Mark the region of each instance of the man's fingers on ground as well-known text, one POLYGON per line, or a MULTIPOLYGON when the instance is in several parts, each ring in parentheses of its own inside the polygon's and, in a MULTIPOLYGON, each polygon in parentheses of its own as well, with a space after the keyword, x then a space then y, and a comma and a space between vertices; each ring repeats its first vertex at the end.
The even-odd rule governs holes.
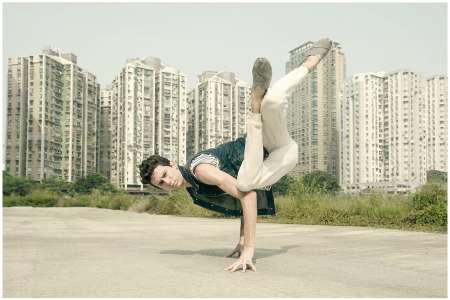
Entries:
POLYGON ((226 270, 231 271, 231 269, 235 266, 236 262, 232 264, 226 268, 226 270))
POLYGON ((241 262, 236 262, 230 266, 230 272, 233 272, 239 267, 240 263, 241 262))
POLYGON ((239 263, 235 265, 231 271, 232 272, 236 271, 237 269, 240 265, 239 263))

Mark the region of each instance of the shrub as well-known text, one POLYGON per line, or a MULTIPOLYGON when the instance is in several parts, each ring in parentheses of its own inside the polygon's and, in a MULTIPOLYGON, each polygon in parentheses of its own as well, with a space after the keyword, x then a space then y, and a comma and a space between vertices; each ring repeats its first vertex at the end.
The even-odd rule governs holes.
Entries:
POLYGON ((109 208, 113 209, 128 210, 131 205, 137 200, 136 196, 125 194, 117 194, 112 197, 112 203, 109 208))
POLYGON ((304 175, 302 179, 302 183, 307 190, 311 192, 335 192, 340 190, 336 177, 333 176, 323 171, 318 170, 304 175))
POLYGON ((66 195, 64 196, 59 198, 57 203, 56 206, 61 207, 94 207, 91 202, 89 195, 74 195, 72 196, 66 195))
POLYGON ((151 200, 149 199, 138 199, 138 200, 131 204, 131 205, 128 209, 128 211, 136 212, 141 213, 150 210, 151 206, 151 200))
POLYGON ((412 200, 414 209, 419 210, 423 209, 430 205, 434 205, 442 202, 446 204, 447 202, 447 192, 446 187, 438 184, 430 183, 432 184, 427 184, 421 187, 419 191, 414 194, 412 200))
POLYGON ((428 224, 443 226, 447 226, 447 194, 446 185, 431 183, 425 185, 417 192, 412 196, 412 203, 413 209, 405 219, 406 222, 413 224, 425 225, 428 224))
POLYGON ((108 192, 116 192, 117 190, 108 180, 107 178, 99 174, 92 174, 94 175, 89 175, 85 177, 79 178, 73 185, 73 190, 75 193, 84 194, 90 193, 93 189, 97 189, 101 191, 108 192))
POLYGON ((277 182, 272 186, 272 190, 275 195, 287 195, 289 192, 289 187, 295 182, 295 178, 287 175, 285 175, 277 182))
POLYGON ((30 194, 36 184, 36 183, 31 180, 28 178, 11 176, 8 172, 4 171, 3 172, 3 195, 7 195, 16 194, 22 196, 26 196, 24 195, 30 194))
POLYGON ((39 188, 45 189, 56 192, 60 194, 70 194, 72 191, 72 183, 64 181, 63 179, 58 178, 54 176, 50 176, 43 180, 39 186, 39 188))
POLYGON ((3 197, 3 206, 6 207, 20 206, 21 200, 23 197, 20 196, 15 194, 10 194, 12 195, 4 196, 3 197))
POLYGON ((410 199, 396 196, 374 195, 365 196, 349 195, 337 195, 322 193, 309 193, 305 192, 299 197, 295 195, 277 198, 276 202, 277 215, 266 219, 271 220, 276 220, 280 222, 303 224, 323 224, 365 226, 372 225, 379 226, 398 227, 402 226, 404 218, 407 216, 411 209, 410 199))
POLYGON ((433 224, 431 225, 446 226, 447 224, 447 207, 442 202, 437 204, 428 206, 421 210, 413 210, 410 214, 405 220, 410 223, 415 224, 422 225, 433 224))
POLYGON ((287 195, 294 195, 300 199, 302 198, 304 194, 308 193, 308 191, 306 190, 304 185, 302 181, 302 178, 298 177, 291 177, 291 179, 288 185, 288 188, 287 195))
POLYGON ((54 192, 46 190, 36 190, 31 192, 31 194, 24 196, 13 194, 9 196, 5 196, 3 200, 3 204, 5 207, 16 206, 21 206, 44 207, 51 207, 56 206, 59 196, 54 192))
POLYGON ((170 193, 166 198, 165 200, 160 202, 160 213, 163 214, 177 215, 181 215, 183 210, 183 206, 189 205, 185 196, 187 195, 181 191, 177 191, 170 193))

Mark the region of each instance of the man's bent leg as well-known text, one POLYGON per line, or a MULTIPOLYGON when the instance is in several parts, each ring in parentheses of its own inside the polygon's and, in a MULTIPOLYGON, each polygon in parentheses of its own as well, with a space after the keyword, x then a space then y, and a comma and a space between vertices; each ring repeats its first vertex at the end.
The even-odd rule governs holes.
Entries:
POLYGON ((287 125, 287 110, 286 93, 305 78, 308 73, 308 69, 302 66, 292 71, 275 84, 273 88, 268 91, 262 102, 261 110, 262 114, 252 113, 249 115, 247 127, 247 136, 243 162, 239 171, 237 179, 238 188, 242 191, 247 191, 260 188, 274 184, 283 176, 295 167, 297 162, 298 150, 297 144, 293 141, 288 132, 287 125), (263 161, 263 144, 269 152, 269 157, 263 161))
POLYGON ((250 112, 248 116, 247 125, 247 134, 244 153, 244 159, 240 167, 237 178, 237 186, 240 191, 250 191, 249 185, 253 183, 258 176, 263 164, 264 154, 263 149, 262 126, 261 114, 250 112))
MULTIPOLYGON (((238 187, 241 191, 248 191, 254 189, 262 188, 273 184, 295 167, 298 159, 298 146, 292 139, 289 134, 287 127, 287 105, 286 95, 298 84, 305 79, 310 69, 304 64, 290 72, 274 84, 272 88, 268 90, 261 104, 261 114, 251 114, 248 120, 246 145, 244 155, 244 160, 238 173, 237 181, 238 187), (267 159, 263 161, 263 145, 269 151, 269 155, 267 159)), ((252 111, 253 109, 253 102, 257 102, 258 98, 252 100, 252 111)))
POLYGON ((263 133, 264 145, 270 152, 274 149, 284 146, 290 139, 287 129, 287 116, 286 112, 287 110, 286 95, 298 84, 305 79, 307 74, 316 67, 321 60, 325 57, 333 45, 330 39, 326 38, 318 41, 309 48, 305 54, 305 59, 300 67, 296 68, 276 82, 268 92, 262 104, 261 110, 262 114, 264 132, 263 133))
POLYGON ((250 113, 247 125, 247 135, 244 153, 244 159, 238 173, 237 180, 237 185, 238 189, 244 192, 265 187, 274 184, 283 176, 295 167, 297 162, 298 150, 297 144, 291 139, 283 146, 272 151, 267 159, 263 160, 262 130, 263 124, 261 118, 261 114, 254 113, 250 113))
POLYGON ((308 71, 307 67, 301 66, 286 75, 274 84, 274 86, 270 89, 268 91, 262 102, 261 110, 263 125, 263 143, 265 148, 270 152, 291 142, 291 138, 288 132, 287 125, 287 113, 288 105, 286 97, 290 90, 306 78, 308 71))
POLYGON ((256 189, 263 188, 267 186, 272 185, 294 168, 297 162, 298 152, 298 146, 292 139, 291 142, 282 147, 277 149, 270 153, 268 158, 261 163, 255 160, 251 162, 245 158, 239 171, 237 179, 237 185, 238 189, 244 192, 256 189))

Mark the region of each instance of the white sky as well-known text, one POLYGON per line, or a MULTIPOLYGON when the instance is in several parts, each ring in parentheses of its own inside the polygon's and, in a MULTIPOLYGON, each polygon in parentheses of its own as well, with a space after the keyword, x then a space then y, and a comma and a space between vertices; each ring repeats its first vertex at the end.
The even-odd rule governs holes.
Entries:
MULTIPOLYGON (((27 56, 39 53, 44 46, 50 45, 76 54, 81 67, 96 75, 102 86, 109 84, 124 65, 127 58, 154 56, 161 58, 164 64, 175 67, 186 74, 189 88, 197 82, 197 75, 206 70, 218 70, 235 72, 239 78, 251 83, 251 69, 254 59, 259 56, 266 56, 272 62, 274 81, 284 74, 288 51, 309 40, 316 40, 322 37, 329 37, 341 44, 347 60, 347 76, 363 72, 388 71, 405 68, 426 75, 447 74, 447 3, 318 3, 228 3, 95 3, 3 3, 3 85, 6 85, 7 57, 27 56)), ((4 103, 7 89, 3 89, 4 103)), ((6 109, 3 104, 4 117, 6 109)))
POLYGON ((179 69, 187 75, 190 86, 197 82, 197 75, 206 70, 225 70, 235 72, 242 80, 251 81, 251 65, 257 56, 266 56, 272 62, 275 80, 284 74, 288 51, 309 40, 315 40, 327 36, 341 43, 347 59, 347 74, 374 71, 387 71, 400 68, 409 68, 428 75, 447 72, 447 3, 401 3, 358 4, 354 3, 286 3, 282 4, 266 3, 232 3, 228 4, 212 3, 137 3, 133 4, 119 3, 39 3, 5 3, 4 7, 3 30, 4 59, 15 56, 26 56, 38 53, 46 44, 77 54, 80 66, 97 75, 100 84, 109 84, 128 58, 154 56, 161 58, 164 63, 179 69))

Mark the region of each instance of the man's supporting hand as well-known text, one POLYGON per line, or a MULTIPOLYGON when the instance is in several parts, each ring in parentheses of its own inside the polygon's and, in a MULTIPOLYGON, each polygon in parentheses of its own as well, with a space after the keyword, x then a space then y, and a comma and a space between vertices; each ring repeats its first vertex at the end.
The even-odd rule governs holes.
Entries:
POLYGON ((257 209, 257 196, 256 192, 252 191, 246 194, 240 199, 243 212, 244 224, 244 246, 238 261, 229 266, 226 270, 233 272, 241 266, 244 272, 246 271, 248 265, 253 271, 257 271, 252 261, 253 256, 254 252, 255 238, 256 225, 257 209))
POLYGON ((237 270, 241 267, 244 273, 246 271, 247 267, 252 270, 256 272, 256 268, 253 263, 252 258, 253 260, 254 251, 254 247, 246 246, 244 246, 239 259, 227 268, 225 269, 228 271, 233 272, 237 270))
POLYGON ((242 192, 237 188, 237 182, 235 178, 230 175, 211 165, 207 164, 199 164, 194 171, 196 176, 201 182, 212 185, 215 185, 230 195, 240 200, 243 213, 243 223, 244 243, 243 241, 244 248, 241 252, 239 260, 229 267, 233 272, 238 267, 242 265, 244 271, 247 265, 249 265, 251 269, 255 271, 256 269, 251 261, 253 257, 255 242, 255 237, 257 214, 257 195, 256 191, 242 192))

